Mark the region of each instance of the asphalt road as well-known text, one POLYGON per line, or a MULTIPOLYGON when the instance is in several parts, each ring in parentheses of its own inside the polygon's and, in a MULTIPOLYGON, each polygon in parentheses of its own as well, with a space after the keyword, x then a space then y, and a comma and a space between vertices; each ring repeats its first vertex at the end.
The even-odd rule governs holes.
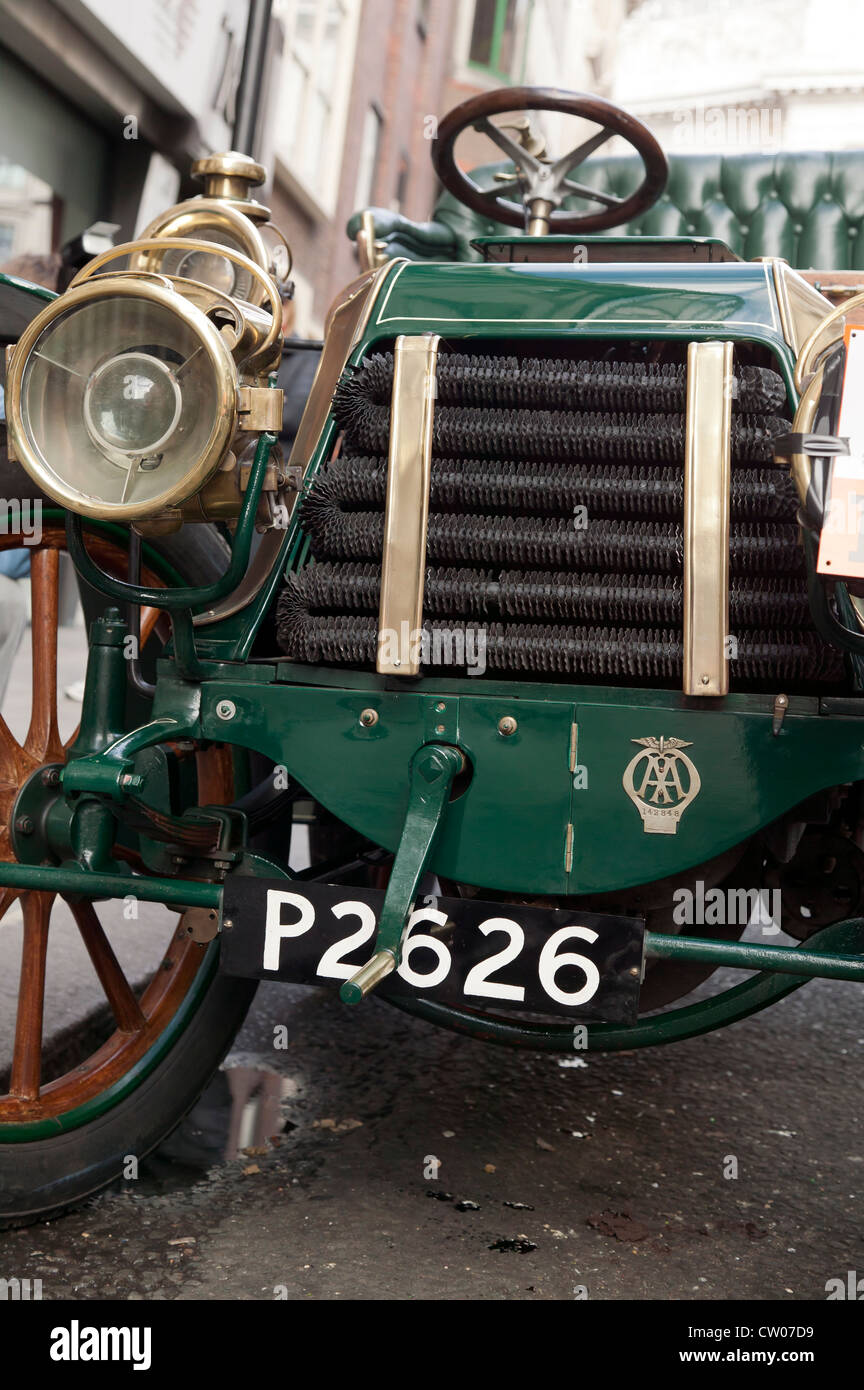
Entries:
POLYGON ((555 1056, 515 1053, 443 1033, 372 1000, 351 1011, 322 991, 264 985, 201 1118, 213 1143, 225 1142, 230 1079, 247 1152, 199 1172, 159 1159, 152 1172, 64 1218, 0 1237, 3 1265, 25 1277, 42 1278, 44 1298, 517 1300, 588 1299, 825 1299, 825 1281, 863 1268, 861 1204, 864 1033, 859 994, 852 985, 819 983, 723 1033, 657 1050, 584 1058, 586 1067, 561 1066, 555 1056), (528 1241, 534 1249, 492 1249, 500 1241, 528 1241), (274 1029, 286 1025, 288 1047, 273 1048, 274 1029), (429 1180, 431 1156, 441 1161, 437 1181, 429 1180))
MULTIPOLYGON (((845 983, 810 984, 771 1010, 717 1034, 658 1050, 572 1058, 516 1053, 435 1030, 373 999, 351 1010, 324 991, 263 985, 244 1028, 205 1101, 138 1177, 61 1219, 0 1236, 0 1274, 41 1279, 44 1299, 564 1299, 824 1299, 826 1281, 864 1270, 861 1207, 864 1028, 860 991, 845 983)), ((58 934, 54 1027, 69 1020, 62 1005, 80 1010, 89 987, 58 934)), ((78 639, 71 630, 63 638, 64 671, 78 639)), ((16 673, 11 702, 23 698, 26 673, 16 673)))

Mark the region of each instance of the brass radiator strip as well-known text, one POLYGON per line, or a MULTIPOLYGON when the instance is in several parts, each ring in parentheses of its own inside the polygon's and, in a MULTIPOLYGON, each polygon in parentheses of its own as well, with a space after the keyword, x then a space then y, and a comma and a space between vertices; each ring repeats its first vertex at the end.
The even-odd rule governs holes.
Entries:
POLYGON ((421 663, 420 636, 422 629, 426 542, 431 474, 432 432, 439 336, 434 334, 398 337, 395 346, 383 546, 376 671, 383 675, 418 676, 421 663))
POLYGON ((734 381, 732 342, 691 342, 688 347, 684 498, 684 545, 683 692, 692 696, 722 696, 728 693, 729 680, 726 650, 729 615, 729 555, 731 455, 731 405, 734 381))

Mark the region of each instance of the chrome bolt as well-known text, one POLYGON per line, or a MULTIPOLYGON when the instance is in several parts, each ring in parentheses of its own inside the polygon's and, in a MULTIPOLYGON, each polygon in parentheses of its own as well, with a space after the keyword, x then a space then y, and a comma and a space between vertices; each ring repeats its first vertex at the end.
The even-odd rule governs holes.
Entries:
POLYGON ((435 707, 437 713, 444 713, 447 705, 443 702, 438 702, 435 707))
POLYGON ((436 734, 441 735, 445 733, 446 729, 444 724, 438 724, 435 730, 436 734))
POLYGON ((222 925, 223 930, 231 930, 234 924, 232 919, 224 919, 222 925))
POLYGON ((218 702, 216 706, 216 711, 217 717, 223 720, 230 720, 234 718, 236 714, 236 706, 233 701, 226 699, 218 702))
POLYGON ((361 712, 359 719, 361 724, 365 727, 373 727, 378 721, 378 713, 375 709, 367 708, 361 712))
POLYGON ((508 737, 514 734, 518 727, 516 719, 512 716, 507 715, 501 718, 498 723, 498 733, 505 737, 508 737))

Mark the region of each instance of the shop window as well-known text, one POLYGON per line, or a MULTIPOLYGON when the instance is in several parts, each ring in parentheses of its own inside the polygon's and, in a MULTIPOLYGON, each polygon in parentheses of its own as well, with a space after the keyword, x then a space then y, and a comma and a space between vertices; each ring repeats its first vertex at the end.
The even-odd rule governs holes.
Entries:
POLYGON ((482 68, 497 77, 509 79, 513 73, 520 4, 520 0, 475 0, 474 15, 470 41, 468 59, 471 66, 482 68))
POLYGON ((335 203, 357 31, 359 0, 278 0, 274 11, 283 22, 285 34, 284 54, 280 76, 280 105, 275 152, 285 171, 308 192, 320 207, 330 213, 335 203))
POLYGON ((358 164, 358 172, 354 203, 354 207, 359 210, 367 208, 372 202, 380 153, 381 138, 383 126, 383 115, 378 104, 374 103, 367 108, 364 120, 358 164))

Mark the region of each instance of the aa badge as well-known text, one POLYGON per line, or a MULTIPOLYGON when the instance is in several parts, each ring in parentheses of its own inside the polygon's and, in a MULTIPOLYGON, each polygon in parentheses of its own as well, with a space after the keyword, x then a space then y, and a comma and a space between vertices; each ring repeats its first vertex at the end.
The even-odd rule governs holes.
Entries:
POLYGON ((624 789, 639 811, 645 833, 675 835, 682 813, 695 798, 701 788, 701 780, 696 766, 682 750, 692 744, 681 739, 650 736, 630 740, 643 746, 625 769, 622 780, 624 789))

